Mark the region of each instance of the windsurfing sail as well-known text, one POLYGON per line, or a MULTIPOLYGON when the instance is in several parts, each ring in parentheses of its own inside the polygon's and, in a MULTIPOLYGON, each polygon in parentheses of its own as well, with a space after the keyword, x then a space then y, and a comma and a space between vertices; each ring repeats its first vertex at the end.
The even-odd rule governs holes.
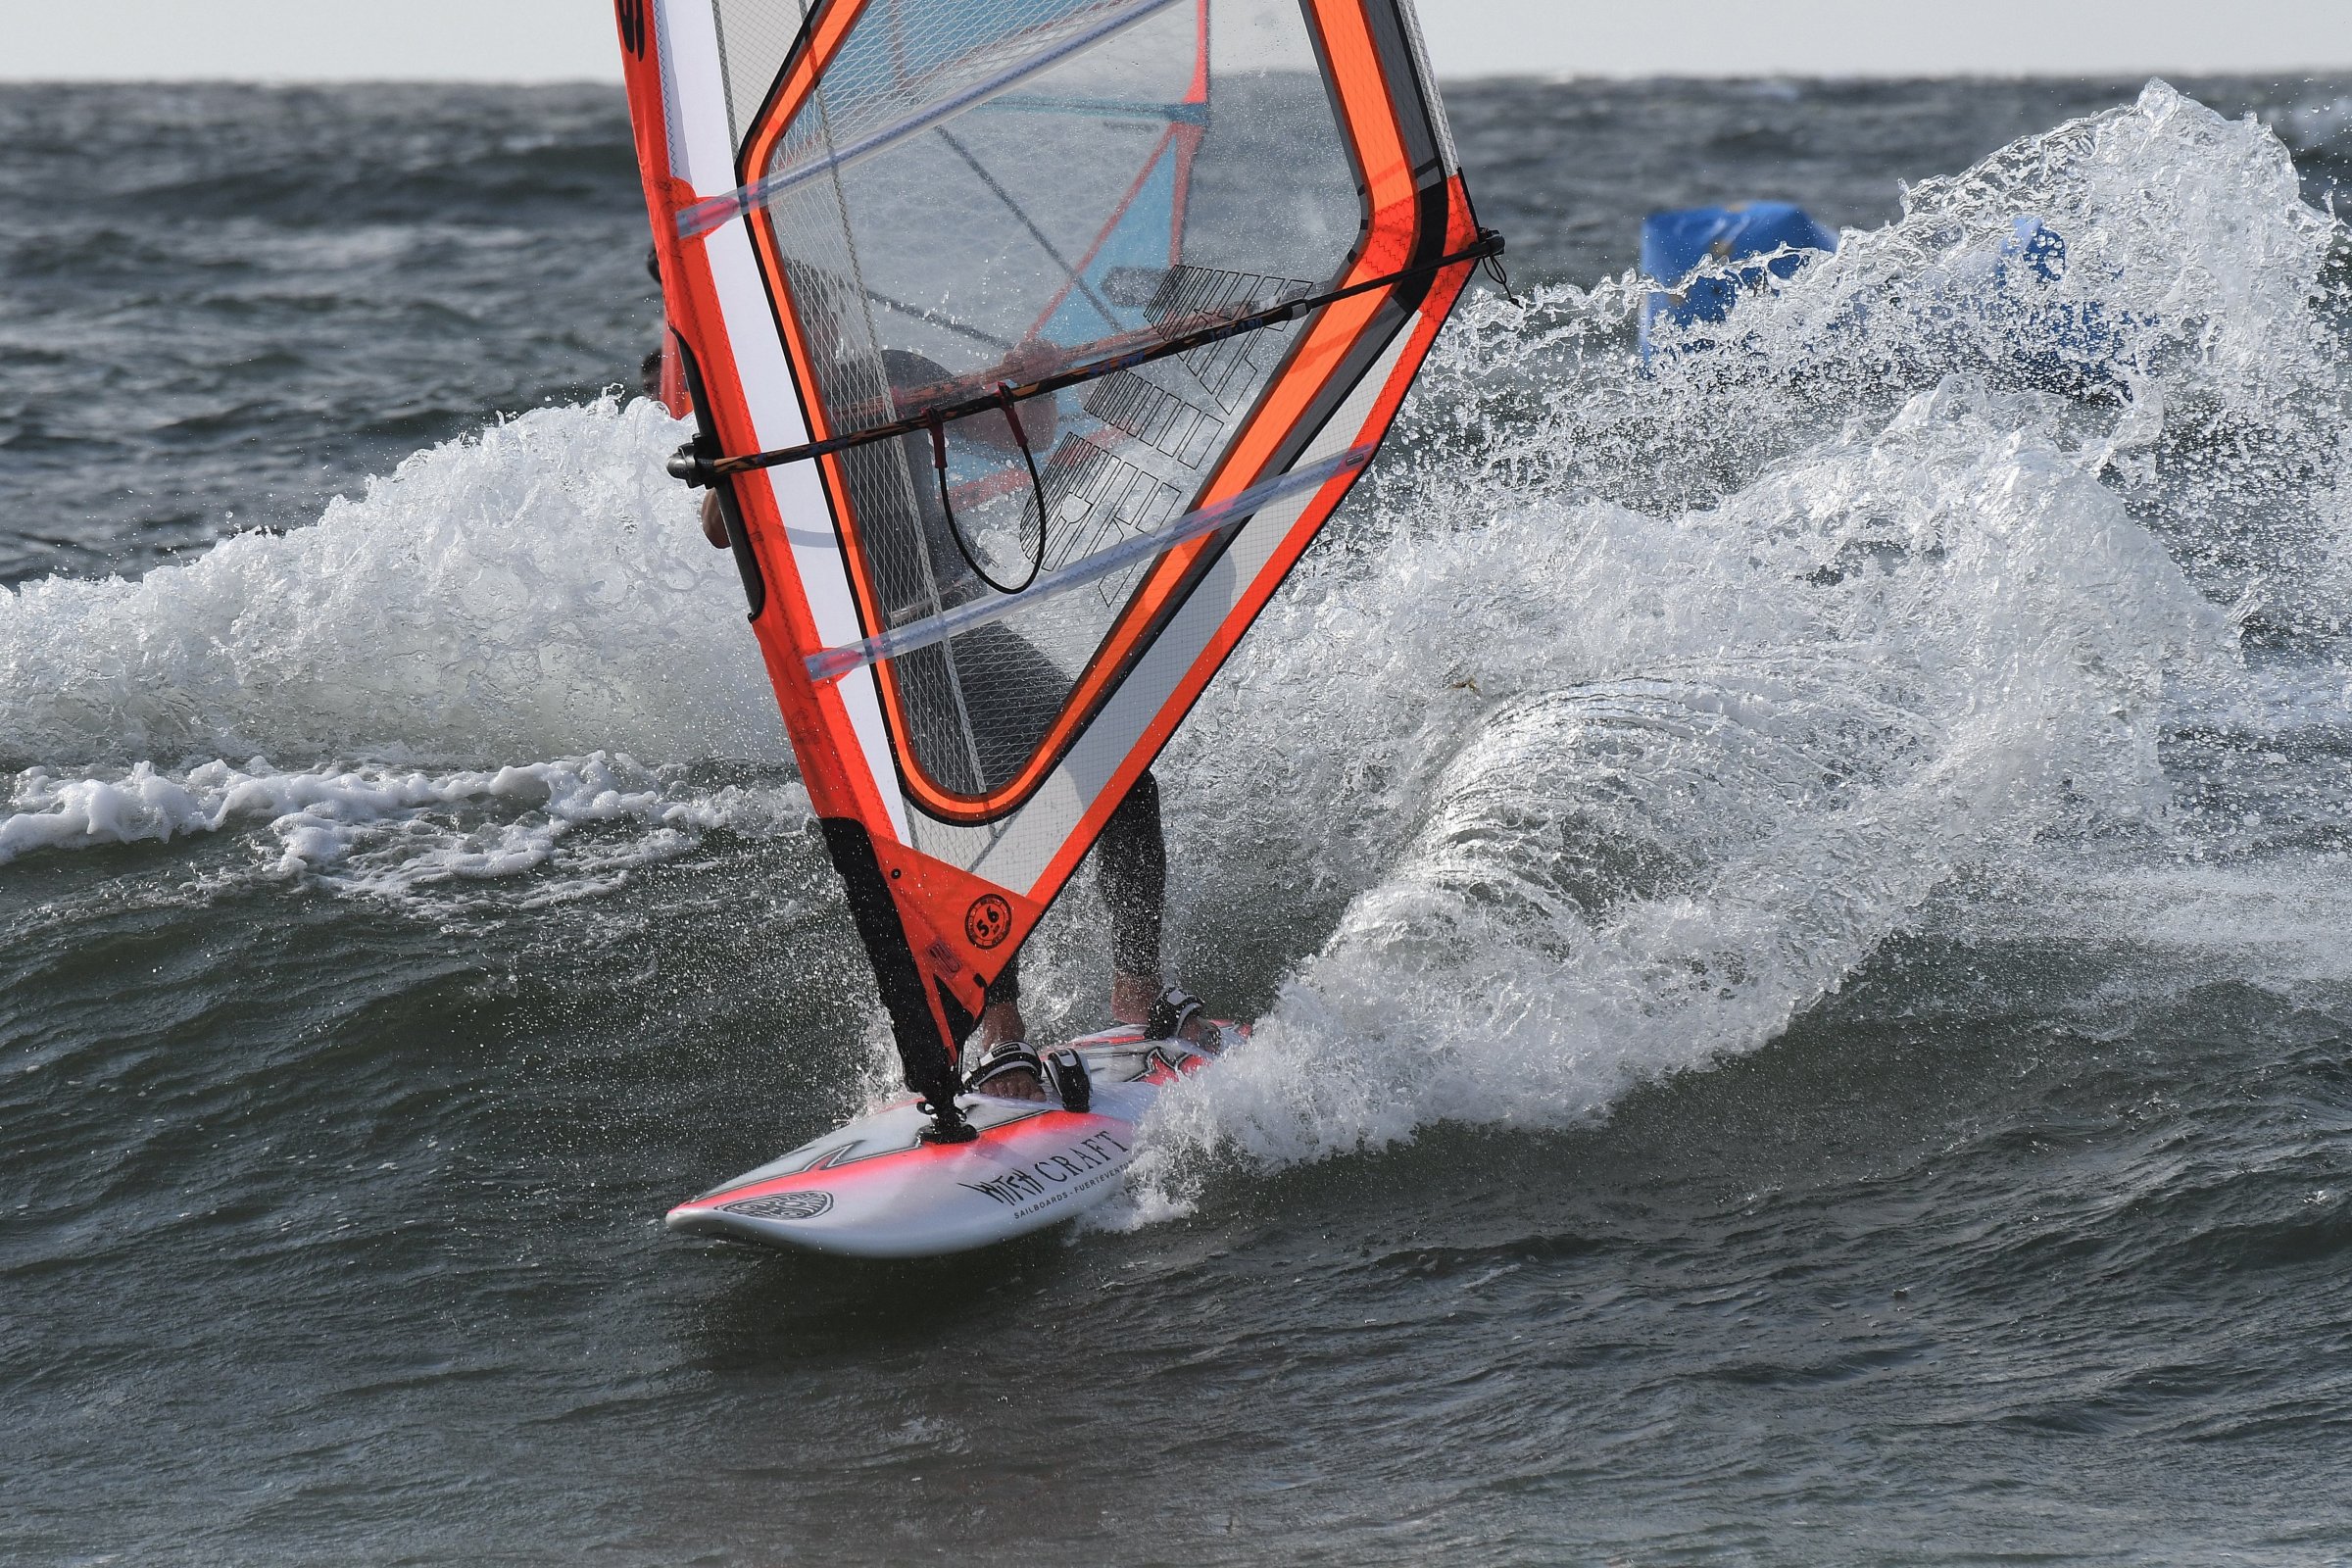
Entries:
POLYGON ((1473 267, 1500 244, 1477 226, 1407 0, 615 0, 636 141, 654 226, 672 348, 685 368, 700 434, 673 469, 718 492, 782 715, 880 984, 909 1082, 954 1136, 957 1054, 1006 963, 1372 455, 1473 267))

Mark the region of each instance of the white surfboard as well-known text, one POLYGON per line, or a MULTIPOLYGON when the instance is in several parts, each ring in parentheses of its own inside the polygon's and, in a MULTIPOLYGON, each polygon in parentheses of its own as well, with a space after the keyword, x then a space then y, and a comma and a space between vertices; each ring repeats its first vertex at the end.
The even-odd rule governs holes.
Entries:
POLYGON ((1148 1039, 1130 1024, 1070 1042, 1085 1061, 1094 1087, 1089 1111, 1075 1113, 1055 1104, 966 1095, 957 1101, 979 1136, 961 1145, 930 1145, 917 1136, 930 1123, 911 1096, 893 1102, 669 1211, 665 1224, 673 1231, 858 1257, 900 1258, 939 1255, 987 1246, 1068 1220, 1113 1195, 1136 1152, 1138 1124, 1164 1088, 1207 1066, 1248 1030, 1224 1024, 1219 1044, 1148 1039))

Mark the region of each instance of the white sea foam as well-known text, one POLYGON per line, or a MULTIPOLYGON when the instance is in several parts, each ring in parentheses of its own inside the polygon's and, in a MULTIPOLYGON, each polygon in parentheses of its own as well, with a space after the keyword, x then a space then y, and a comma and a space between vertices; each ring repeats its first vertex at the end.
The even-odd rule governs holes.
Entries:
POLYGON ((700 540, 691 497, 662 471, 679 429, 651 403, 536 411, 413 457, 356 500, 337 498, 313 527, 228 538, 195 561, 128 581, 43 580, 0 593, 0 755, 20 766, 204 760, 215 758, 376 756, 469 766, 609 750, 669 760, 714 756, 785 760, 784 741, 746 624, 731 564, 700 540))
POLYGON ((2134 819, 2165 801, 2155 748, 2168 672, 2228 679, 2231 631, 2111 493, 2040 441, 2016 403, 1958 383, 1916 398, 1882 431, 1791 459, 1718 508, 1662 521, 1603 503, 1528 511, 1394 549, 1377 571, 1314 609, 1321 635, 1265 638, 1250 672, 1265 709, 1238 707, 1217 717, 1271 753, 1274 726, 1313 734, 1276 789, 1202 814, 1207 821, 1313 810, 1349 795, 1378 805, 1357 835, 1376 871, 1245 1053, 1173 1103, 1169 1130, 1279 1160, 1390 1142, 1439 1117, 1544 1125, 1603 1110, 1631 1081, 1763 1043, 1848 973, 1961 866, 2027 844, 2069 798, 2134 819), (1317 698, 1317 668, 1352 671, 1348 707, 1317 698))
POLYGON ((794 813, 797 789, 698 786, 679 766, 705 757, 754 761, 783 773, 789 760, 728 559, 702 543, 690 500, 661 469, 679 428, 648 402, 538 411, 414 457, 356 500, 336 499, 316 525, 282 535, 245 534, 136 581, 42 580, 0 595, 0 756, 24 765, 0 830, 0 864, 28 853, 251 828, 263 836, 259 869, 377 893, 533 871, 563 858, 574 884, 679 853, 713 826, 761 833, 794 813), (564 849, 577 828, 633 823, 633 833, 564 849))
POLYGON ((648 769, 625 755, 596 755, 482 770, 434 771, 368 763, 297 770, 277 769, 259 757, 238 768, 219 760, 176 773, 162 773, 144 761, 114 775, 59 777, 38 766, 19 775, 9 815, 0 818, 0 865, 30 851, 169 840, 243 826, 257 829, 267 846, 254 866, 265 875, 313 878, 351 891, 395 895, 441 882, 507 877, 564 860, 564 893, 608 885, 614 873, 680 855, 713 828, 760 838, 805 826, 807 797, 792 785, 694 787, 679 768, 648 769), (630 830, 589 850, 568 843, 579 829, 604 824, 630 830))
POLYGON ((2263 988, 2295 1000, 2312 992, 2325 1009, 2339 1001, 2352 974, 2352 855, 2322 853, 2287 857, 2117 856, 2108 845, 2047 846, 2031 860, 2005 865, 1996 884, 1940 911, 1936 933, 1973 948, 2019 942, 2095 953, 2112 973, 2101 985, 2071 1002, 2084 1030, 2135 1025, 2154 1009, 2200 988, 2223 983, 2263 988))
MULTIPOLYGON (((2010 148, 1964 176, 1918 186, 1903 220, 1845 246, 1644 370, 1625 358, 1639 281, 1477 308, 1442 355, 1420 413, 1421 461, 1396 470, 1338 554, 1256 633, 1182 755, 1191 854, 1239 834, 1257 864, 1301 865, 1351 897, 1335 932, 1298 967, 1250 1048, 1164 1102, 1147 1185, 1178 1201, 1202 1157, 1225 1150, 1279 1163, 1388 1144, 1439 1119, 1551 1126, 1601 1113, 1633 1083, 1766 1043, 1970 867, 2025 859, 2086 817, 2134 846, 2182 831, 2159 748, 2181 704, 2268 723, 2237 651, 2237 626, 2263 612, 2321 635, 2327 562, 2342 557, 2344 511, 2331 466, 2308 463, 2342 434, 2338 367, 2318 285, 2334 226, 2301 202, 2285 152, 2256 123, 2228 123, 2157 83, 2136 104, 2010 148), (2064 233, 2071 265, 2026 311, 1955 309, 1963 285, 1982 289, 2021 216, 2064 233), (2056 336, 2090 318, 2106 324, 2098 340, 2056 336)), ((1266 876, 1228 870, 1223 908, 1270 896, 1266 876)))

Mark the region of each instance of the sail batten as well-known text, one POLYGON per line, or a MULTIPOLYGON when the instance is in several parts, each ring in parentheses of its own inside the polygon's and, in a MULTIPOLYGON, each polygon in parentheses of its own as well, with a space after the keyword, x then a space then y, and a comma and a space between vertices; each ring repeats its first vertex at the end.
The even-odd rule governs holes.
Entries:
POLYGON ((1260 509, 1361 469, 1376 453, 1369 445, 1309 464, 1213 506, 1191 514, 1175 523, 1086 556, 1044 574, 1019 595, 973 602, 902 628, 808 656, 805 662, 813 680, 829 682, 884 659, 899 657, 1004 617, 1027 607, 1095 582, 1121 569, 1243 520, 1260 509))
POLYGON ((754 608, 753 628, 880 984, 911 1083, 937 1105, 953 1093, 956 1053, 1008 960, 1374 452, 1475 262, 1489 254, 1441 122, 1405 0, 673 0, 634 29, 621 0, 629 92, 671 330, 696 372, 699 436, 684 470, 717 490, 754 608))

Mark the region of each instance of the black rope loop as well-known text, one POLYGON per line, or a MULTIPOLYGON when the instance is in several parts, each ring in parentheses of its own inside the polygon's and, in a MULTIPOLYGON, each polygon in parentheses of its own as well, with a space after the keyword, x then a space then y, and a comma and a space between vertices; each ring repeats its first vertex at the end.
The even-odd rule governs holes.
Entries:
POLYGON ((1513 303, 1517 303, 1517 297, 1512 287, 1500 248, 1496 247, 1488 251, 1480 268, 1492 282, 1513 303))
POLYGON ((1027 575, 1017 584, 1001 583, 983 566, 965 538, 950 498, 943 413, 935 408, 929 412, 928 426, 932 439, 939 496, 951 538, 968 567, 990 588, 1008 597, 1025 591, 1039 576, 1046 554, 1046 501, 1040 473, 1017 412, 1011 385, 1000 382, 999 399, 1029 472, 1038 509, 1039 536, 1027 575))

